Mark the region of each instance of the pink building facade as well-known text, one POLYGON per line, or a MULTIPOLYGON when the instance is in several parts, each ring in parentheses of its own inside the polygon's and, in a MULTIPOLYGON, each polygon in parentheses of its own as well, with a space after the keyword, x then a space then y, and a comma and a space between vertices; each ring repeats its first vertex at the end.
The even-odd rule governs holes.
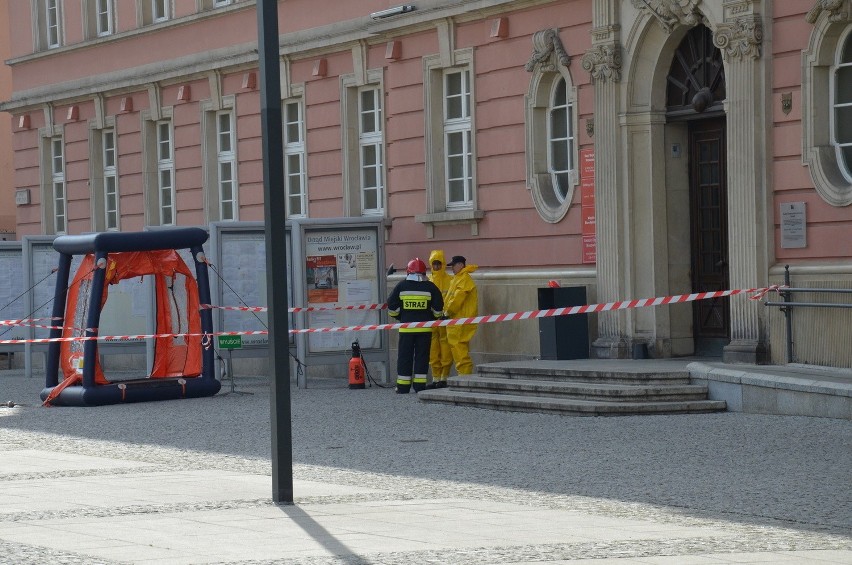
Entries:
MULTIPOLYGON (((852 280, 852 132, 845 108, 852 14, 848 1, 694 0, 426 0, 402 5, 384 0, 333 2, 290 0, 278 3, 287 217, 327 218, 371 216, 385 219, 387 261, 400 265, 437 248, 477 263, 481 314, 536 310, 537 290, 555 278, 564 286, 584 286, 590 303, 716 290, 753 288, 781 282, 788 263, 796 286, 850 287, 852 280)), ((15 190, 27 193, 29 203, 16 206, 18 236, 114 230, 264 219, 255 4, 252 0, 31 0, 31 10, 9 11, 13 92, 1 108, 12 115, 15 190)), ((592 357, 630 357, 636 345, 646 345, 652 356, 717 355, 730 362, 784 362, 785 328, 781 313, 741 297, 598 314, 590 320, 592 357)), ((797 362, 850 367, 852 324, 842 309, 796 313, 797 362)), ((471 346, 477 362, 537 356, 540 348, 536 321, 483 325, 471 346)))
MULTIPOLYGON (((11 115, 0 111, 0 167, 0 222, 0 241, 15 240, 16 220, 14 211, 15 195, 14 187, 12 138, 11 133, 11 115)), ((12 96, 12 88, 11 69, 6 66, 0 66, 0 100, 6 100, 12 96)), ((11 50, 10 40, 7 33, 0 33, 0 57, 3 61, 10 56, 11 50)), ((8 0, 0 0, 0 30, 8 30, 8 0)))

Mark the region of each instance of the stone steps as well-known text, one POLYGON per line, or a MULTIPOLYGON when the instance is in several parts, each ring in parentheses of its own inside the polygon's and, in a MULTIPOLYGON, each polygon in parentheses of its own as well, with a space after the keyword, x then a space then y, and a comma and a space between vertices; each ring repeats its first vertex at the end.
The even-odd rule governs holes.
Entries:
POLYGON ((574 368, 544 363, 497 363, 479 366, 479 375, 449 378, 447 388, 423 391, 417 395, 421 401, 470 406, 497 410, 548 413, 579 416, 706 413, 724 411, 727 403, 717 400, 708 400, 708 388, 703 385, 689 385, 689 372, 682 370, 655 370, 651 367, 625 365, 598 369, 589 367, 574 368))
POLYGON ((498 394, 516 394, 589 400, 605 399, 616 402, 659 401, 690 401, 707 399, 708 387, 701 385, 678 384, 670 385, 653 384, 647 385, 602 383, 590 381, 537 380, 516 378, 498 378, 479 376, 453 377, 448 382, 456 391, 475 392, 498 394))

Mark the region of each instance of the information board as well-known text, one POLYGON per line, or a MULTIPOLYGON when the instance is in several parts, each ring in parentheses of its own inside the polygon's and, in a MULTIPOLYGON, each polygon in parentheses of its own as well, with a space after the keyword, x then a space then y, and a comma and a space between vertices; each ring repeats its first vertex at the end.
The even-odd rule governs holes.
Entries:
MULTIPOLYGON (((219 222, 211 225, 211 239, 216 251, 215 268, 211 270, 211 285, 214 289, 213 303, 220 306, 255 307, 268 307, 265 233, 263 224, 259 222, 219 222)), ((214 317, 217 321, 217 331, 229 332, 240 331, 268 331, 268 313, 231 310, 217 310, 214 317)), ((269 335, 242 335, 240 350, 249 354, 252 349, 267 348, 269 344, 269 335)), ((293 261, 288 264, 287 287, 288 303, 293 305, 293 261)), ((292 257, 291 233, 287 231, 285 243, 288 257, 292 257)), ((291 313, 288 317, 289 327, 294 327, 294 318, 291 313)), ((295 346, 294 335, 288 335, 288 344, 295 346)))
MULTIPOLYGON (((54 298, 56 287, 56 273, 52 271, 58 267, 59 253, 53 249, 52 242, 33 242, 30 249, 30 263, 29 267, 31 284, 35 286, 30 290, 29 317, 36 318, 50 318, 52 314, 54 298)), ((34 328, 32 334, 33 338, 45 338, 49 337, 50 330, 45 328, 34 328)), ((82 259, 77 257, 72 261, 71 274, 75 273, 82 259)), ((47 321, 41 323, 49 325, 47 321)))
MULTIPOLYGON (((218 270, 223 280, 219 281, 221 291, 220 304, 226 306, 267 306, 265 236, 262 232, 221 232, 221 256, 218 270)), ((221 327, 224 332, 241 331, 268 330, 268 312, 250 312, 225 310, 221 312, 221 327)), ((268 346, 268 335, 243 335, 241 347, 268 346)))
MULTIPOLYGON (((329 308, 318 312, 308 312, 308 328, 334 327, 380 323, 380 310, 333 310, 338 307, 377 304, 380 298, 378 274, 378 235, 375 227, 343 227, 339 228, 306 229, 304 244, 305 267, 303 280, 308 307, 329 308)), ((308 333, 308 351, 312 353, 345 351, 350 349, 352 342, 357 339, 363 349, 381 348, 381 337, 378 331, 308 333)))
MULTIPOLYGON (((24 278, 23 252, 20 243, 4 243, 0 248, 0 320, 20 319, 26 317, 27 312, 24 278)), ((1 325, 0 330, 0 339, 27 339, 29 332, 27 326, 15 326, 1 325)), ((11 346, 0 346, 4 351, 11 346)))

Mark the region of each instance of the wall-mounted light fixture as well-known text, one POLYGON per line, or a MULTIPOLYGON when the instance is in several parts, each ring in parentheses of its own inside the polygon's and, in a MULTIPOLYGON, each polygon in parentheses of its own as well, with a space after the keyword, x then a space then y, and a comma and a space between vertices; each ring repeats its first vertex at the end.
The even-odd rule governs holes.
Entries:
POLYGON ((395 16, 407 13, 416 10, 416 6, 412 5, 402 5, 395 7, 384 10, 371 13, 370 16, 373 20, 378 20, 395 16))

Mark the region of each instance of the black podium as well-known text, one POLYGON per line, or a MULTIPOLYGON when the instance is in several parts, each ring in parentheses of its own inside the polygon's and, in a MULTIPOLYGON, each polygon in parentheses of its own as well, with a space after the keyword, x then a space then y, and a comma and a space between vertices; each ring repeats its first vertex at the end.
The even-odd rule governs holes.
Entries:
MULTIPOLYGON (((549 360, 586 359, 589 355, 588 314, 573 314, 575 315, 554 316, 539 319, 540 347, 540 359, 549 360)), ((586 287, 568 287, 552 288, 538 288, 538 306, 540 310, 571 306, 581 306, 586 304, 586 287)))

